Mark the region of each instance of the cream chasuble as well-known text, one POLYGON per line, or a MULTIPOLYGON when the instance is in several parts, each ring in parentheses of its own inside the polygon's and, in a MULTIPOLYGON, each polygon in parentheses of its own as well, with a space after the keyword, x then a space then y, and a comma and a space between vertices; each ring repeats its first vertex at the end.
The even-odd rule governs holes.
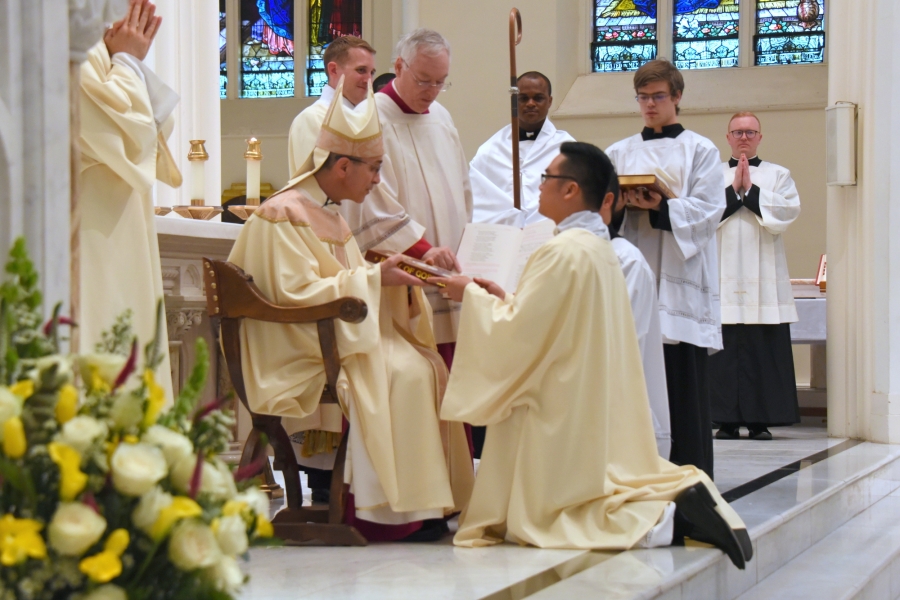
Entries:
POLYGON ((702 481, 720 504, 716 508, 733 528, 744 527, 736 513, 725 503, 705 474, 691 466, 676 466, 658 457, 637 339, 624 278, 611 244, 584 229, 574 228, 561 233, 531 255, 515 294, 501 301, 473 284, 466 288, 454 365, 442 410, 443 418, 487 426, 486 441, 473 493, 454 540, 455 545, 475 547, 509 541, 547 548, 629 549, 642 540, 680 491, 702 481))
MULTIPOLYGON (((313 152, 324 120, 335 93, 334 89, 329 85, 325 85, 318 100, 298 114, 292 122, 289 133, 288 151, 289 171, 289 178, 295 177, 313 152)), ((352 110, 358 109, 365 110, 362 105, 366 100, 356 107, 345 97, 341 97, 345 109, 352 110)))
POLYGON ((540 176, 559 153, 559 148, 562 143, 576 140, 566 132, 558 129, 546 118, 536 139, 530 141, 520 140, 521 211, 513 207, 512 146, 511 125, 506 126, 496 133, 479 148, 469 167, 474 205, 473 222, 497 223, 521 227, 546 218, 538 212, 540 176))
MULTIPOLYGON (((368 303, 368 317, 357 325, 335 320, 342 369, 337 389, 343 411, 351 424, 346 471, 359 518, 383 524, 398 524, 441 516, 463 508, 471 490, 473 473, 463 424, 438 422, 438 412, 448 372, 436 350, 430 322, 430 310, 418 287, 410 296, 405 287, 381 287, 381 269, 366 263, 345 222, 331 206, 323 208, 326 198, 314 177, 308 176, 293 187, 270 198, 245 224, 228 259, 251 274, 265 297, 280 305, 311 306, 351 295, 368 303)), ((319 400, 326 381, 315 324, 288 325, 244 320, 241 328, 242 356, 248 401, 253 411, 281 416, 290 433, 303 429, 328 429, 340 432, 340 414, 326 415, 319 411, 319 400)))
MULTIPOLYGON (((465 226, 472 218, 472 197, 466 160, 454 123, 446 109, 436 102, 432 103, 427 114, 406 114, 386 93, 377 93, 375 100, 382 128, 385 152, 380 181, 362 204, 343 202, 340 209, 363 252, 372 248, 397 252, 406 251, 424 237, 432 246, 445 246, 456 252, 465 226)), ((433 309, 436 343, 454 342, 459 306, 441 297, 436 288, 430 288, 425 292, 433 309)))
MULTIPOLYGON (((788 169, 762 160, 758 166, 749 166, 752 189, 744 196, 743 207, 738 204, 733 189, 729 194, 729 208, 719 226, 717 236, 720 267, 722 322, 726 324, 769 324, 792 323, 798 321, 788 270, 782 235, 800 214, 800 202, 796 187, 788 169), (759 215, 749 207, 758 209, 759 215)), ((721 166, 728 186, 733 181, 736 168, 725 162, 721 166)))
MULTIPOLYGON (((134 330, 142 347, 155 336, 157 302, 164 297, 151 191, 156 179, 176 187, 181 184, 181 176, 164 141, 173 126, 170 114, 178 97, 134 57, 116 55, 111 61, 105 43, 101 42, 89 51, 88 59, 81 67, 81 188, 80 192, 81 310, 78 319, 82 352, 93 352, 104 330, 110 329, 118 315, 128 309, 132 310, 134 330)), ((167 350, 156 375, 170 402, 172 398, 172 381, 167 350)), ((162 325, 162 347, 168 349, 166 326, 162 325)))
POLYGON ((689 130, 683 130, 677 137, 643 140, 640 134, 625 139, 609 147, 606 152, 620 175, 655 174, 678 196, 667 201, 667 229, 653 227, 650 218, 652 211, 628 209, 620 233, 641 251, 657 278, 661 330, 666 342, 685 342, 701 347, 718 350, 722 348, 720 298, 715 233, 725 208, 724 183, 718 150, 712 142, 689 130))

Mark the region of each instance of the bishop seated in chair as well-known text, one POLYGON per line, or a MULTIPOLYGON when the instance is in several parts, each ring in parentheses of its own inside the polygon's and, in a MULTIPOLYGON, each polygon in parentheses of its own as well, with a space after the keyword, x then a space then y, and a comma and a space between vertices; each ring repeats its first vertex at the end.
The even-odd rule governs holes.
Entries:
POLYGON ((507 293, 495 283, 459 275, 442 279, 450 298, 463 302, 456 358, 442 409, 442 417, 487 426, 486 440, 472 498, 461 518, 454 544, 476 548, 508 541, 546 548, 621 550, 669 545, 682 535, 719 546, 740 569, 753 557, 750 539, 738 514, 724 501, 707 475, 693 465, 677 466, 658 456, 638 342, 625 279, 598 209, 613 195, 607 190, 615 172, 608 156, 591 144, 566 142, 541 179, 540 212, 557 223, 558 234, 531 255, 514 294, 507 293))
POLYGON ((228 259, 248 273, 268 300, 283 306, 313 306, 349 296, 362 299, 368 306, 368 318, 357 324, 338 322, 335 327, 342 367, 336 388, 341 410, 333 415, 320 410, 319 402, 326 380, 315 323, 291 325, 244 320, 241 331, 241 355, 248 402, 253 412, 280 416, 287 432, 310 431, 333 433, 324 444, 330 451, 342 432, 342 418, 349 423, 345 479, 351 488, 346 520, 371 541, 435 539, 448 530, 443 518, 463 509, 475 480, 463 424, 439 421, 440 404, 449 373, 435 347, 431 309, 421 291, 421 281, 398 268, 400 254, 376 266, 366 263, 347 225, 336 209, 339 202, 362 202, 378 180, 383 154, 381 127, 370 90, 367 109, 357 112, 344 108, 341 79, 327 113, 313 153, 285 189, 269 198, 246 223, 228 259))

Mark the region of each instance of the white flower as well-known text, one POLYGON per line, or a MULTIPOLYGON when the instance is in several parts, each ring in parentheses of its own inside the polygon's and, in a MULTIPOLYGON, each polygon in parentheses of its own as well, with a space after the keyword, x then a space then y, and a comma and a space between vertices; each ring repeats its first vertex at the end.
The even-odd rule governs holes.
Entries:
POLYGON ((92 386, 94 374, 98 375, 104 383, 111 386, 119 375, 127 362, 127 357, 113 354, 98 353, 82 355, 77 358, 77 365, 83 381, 92 386))
POLYGON ((204 576, 213 582, 218 590, 230 594, 234 594, 238 592, 244 583, 245 577, 240 568, 238 563, 234 558, 227 556, 223 556, 217 563, 208 568, 203 571, 204 576))
POLYGON ((139 529, 149 535, 152 528, 156 522, 162 510, 172 504, 173 499, 172 495, 164 491, 158 486, 154 486, 151 490, 144 494, 132 514, 132 520, 134 525, 139 529))
POLYGON ((212 566, 222 558, 221 552, 215 536, 210 527, 195 519, 181 521, 174 529, 169 542, 168 555, 173 564, 180 569, 186 571, 212 566))
POLYGON ((73 448, 83 455, 98 438, 105 439, 108 433, 108 429, 106 424, 90 416, 81 415, 76 416, 65 423, 56 438, 58 442, 65 444, 73 448))
POLYGON ((246 503, 256 514, 266 516, 269 514, 270 502, 268 495, 257 487, 251 487, 237 495, 233 500, 246 503))
POLYGON ((64 556, 80 556, 100 539, 106 528, 106 520, 91 508, 81 503, 75 502, 64 502, 59 505, 48 528, 48 535, 50 546, 60 554, 64 556))
POLYGON ((161 450, 155 446, 144 443, 131 444, 122 442, 116 449, 111 460, 112 480, 116 490, 130 496, 141 496, 147 492, 167 474, 167 467, 165 459, 161 450))
POLYGON ((22 409, 22 400, 14 394, 5 386, 0 385, 0 442, 3 438, 3 429, 2 425, 10 418, 20 416, 22 409))
POLYGON ((183 435, 165 427, 158 425, 152 425, 141 438, 143 442, 159 447, 162 451, 170 468, 174 467, 182 458, 189 457, 195 459, 193 446, 190 440, 183 435))
MULTIPOLYGON (((218 459, 213 459, 213 462, 204 461, 202 468, 199 493, 206 494, 217 500, 225 500, 232 499, 237 493, 236 485, 232 474, 226 464, 218 459)), ((188 493, 196 462, 195 456, 181 458, 172 470, 171 480, 175 489, 183 493, 188 493)))
POLYGON ((56 377, 67 383, 73 380, 72 360, 69 356, 59 355, 50 355, 35 360, 34 365, 35 376, 31 378, 36 380, 37 385, 40 381, 41 374, 54 367, 56 370, 56 377))
POLYGON ((81 600, 128 600, 127 594, 123 588, 113 584, 105 584, 95 589, 85 596, 81 596, 81 600))
POLYGON ((219 519, 218 526, 215 533, 220 548, 224 554, 232 556, 242 555, 247 551, 249 543, 246 531, 246 524, 240 515, 231 515, 219 519))
POLYGON ((112 419, 116 427, 120 429, 129 429, 138 425, 142 420, 144 416, 143 406, 144 400, 129 392, 120 392, 116 396, 111 407, 109 415, 112 419))

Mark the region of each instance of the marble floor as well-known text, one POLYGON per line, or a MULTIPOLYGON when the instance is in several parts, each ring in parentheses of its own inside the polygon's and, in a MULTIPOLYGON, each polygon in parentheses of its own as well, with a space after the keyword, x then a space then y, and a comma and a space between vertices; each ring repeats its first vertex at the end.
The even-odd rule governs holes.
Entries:
MULTIPOLYGON (((596 597, 633 597, 626 591, 648 573, 672 573, 699 557, 722 556, 705 548, 671 548, 623 553, 546 550, 506 545, 481 549, 454 548, 449 536, 440 542, 429 544, 375 544, 361 548, 291 547, 253 550, 245 570, 252 577, 241 598, 276 600, 292 598, 438 599, 465 598, 515 599, 527 597, 578 597, 563 593, 569 583, 575 586, 594 577, 603 577, 604 584, 620 580, 629 573, 623 594, 603 594, 596 597)), ((828 437, 824 428, 792 427, 773 429, 774 439, 768 442, 741 440, 715 441, 716 482, 723 492, 845 441, 828 437)), ((759 501, 764 495, 758 492, 733 504, 752 529, 802 502, 814 489, 837 477, 846 477, 856 464, 851 456, 836 461, 833 465, 819 464, 803 471, 802 481, 782 480, 774 484, 772 500, 759 501), (779 495, 775 489, 784 488, 788 493, 779 495)), ((273 510, 280 508, 280 501, 273 501, 273 510)))

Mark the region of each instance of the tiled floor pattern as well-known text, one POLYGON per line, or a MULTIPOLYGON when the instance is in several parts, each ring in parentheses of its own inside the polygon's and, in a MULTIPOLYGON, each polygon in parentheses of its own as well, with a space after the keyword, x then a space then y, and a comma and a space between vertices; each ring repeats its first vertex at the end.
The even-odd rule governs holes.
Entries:
MULTIPOLYGON (((449 538, 434 544, 382 544, 361 548, 287 548, 254 550, 246 569, 252 577, 241 598, 281 600, 290 598, 433 599, 453 598, 532 599, 575 598, 736 598, 792 560, 813 550, 810 545, 841 531, 840 526, 875 504, 868 523, 887 512, 879 503, 900 487, 900 464, 892 466, 900 451, 898 447, 862 444, 779 481, 734 503, 752 533, 757 555, 744 572, 735 570, 719 551, 699 547, 673 548, 613 553, 534 549, 509 545, 480 549, 453 548, 449 538)), ((826 437, 824 429, 795 427, 772 430, 776 439, 769 443, 744 440, 716 441, 716 481, 723 491, 843 441, 826 437)), ((900 511, 900 495, 888 502, 900 511)), ((890 564, 881 571, 891 574, 890 564)))

